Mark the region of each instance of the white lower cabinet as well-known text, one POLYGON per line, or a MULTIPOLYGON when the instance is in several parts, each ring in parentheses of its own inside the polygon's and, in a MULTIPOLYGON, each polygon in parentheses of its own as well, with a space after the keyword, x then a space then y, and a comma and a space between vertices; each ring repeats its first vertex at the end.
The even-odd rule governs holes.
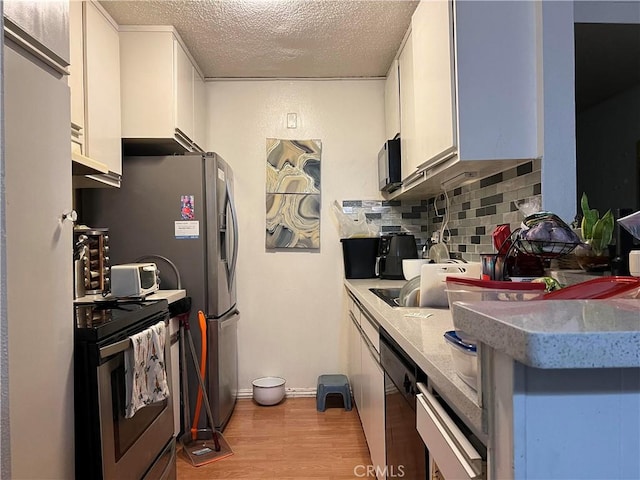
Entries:
POLYGON ((362 374, 361 357, 361 336, 356 318, 349 312, 348 319, 348 375, 353 397, 353 401, 359 408, 362 402, 362 397, 361 378, 362 374))
POLYGON ((376 470, 379 479, 384 479, 385 455, 385 427, 384 404, 384 373, 378 359, 374 355, 368 345, 362 345, 362 366, 363 390, 362 394, 363 404, 363 414, 361 418, 371 457, 372 463, 376 470))
POLYGON ((349 297, 348 328, 348 361, 349 365, 348 372, 353 394, 353 399, 359 414, 369 449, 372 463, 376 473, 378 480, 384 480, 386 460, 385 455, 384 372, 379 361, 379 347, 378 328, 359 307, 351 297, 349 297))

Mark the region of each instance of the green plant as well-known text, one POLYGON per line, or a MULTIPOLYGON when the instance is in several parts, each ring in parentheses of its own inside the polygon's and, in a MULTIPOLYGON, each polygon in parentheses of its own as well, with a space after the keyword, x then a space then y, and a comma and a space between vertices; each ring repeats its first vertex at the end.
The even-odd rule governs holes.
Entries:
POLYGON ((581 199, 581 205, 583 216, 581 227, 582 235, 585 243, 589 244, 595 256, 607 255, 607 250, 612 238, 614 227, 614 217, 609 209, 600 219, 598 210, 589 208, 587 195, 584 192, 581 199))

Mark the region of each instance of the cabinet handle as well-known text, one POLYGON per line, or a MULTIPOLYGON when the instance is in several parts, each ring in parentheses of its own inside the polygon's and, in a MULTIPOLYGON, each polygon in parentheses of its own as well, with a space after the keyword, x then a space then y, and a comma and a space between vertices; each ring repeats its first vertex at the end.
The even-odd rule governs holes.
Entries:
POLYGON ((57 72, 62 75, 69 75, 68 62, 65 66, 65 60, 59 57, 49 50, 36 39, 30 35, 19 26, 6 17, 4 17, 4 34, 6 39, 9 39, 57 72))
POLYGON ((77 220, 77 213, 74 209, 71 210, 63 213, 61 217, 62 223, 66 220, 71 221, 69 222, 75 223, 77 220))
POLYGON ((184 148, 189 152, 193 152, 193 149, 191 141, 187 135, 179 129, 175 127, 175 140, 184 148))

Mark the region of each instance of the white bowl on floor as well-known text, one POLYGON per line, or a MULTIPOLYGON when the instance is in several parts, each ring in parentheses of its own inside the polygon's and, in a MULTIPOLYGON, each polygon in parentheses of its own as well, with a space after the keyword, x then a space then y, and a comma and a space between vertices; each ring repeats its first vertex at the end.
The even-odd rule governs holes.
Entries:
POLYGON ((280 377, 263 377, 256 379, 252 382, 253 388, 253 398, 258 404, 266 406, 275 405, 281 402, 285 395, 285 386, 286 380, 280 377))

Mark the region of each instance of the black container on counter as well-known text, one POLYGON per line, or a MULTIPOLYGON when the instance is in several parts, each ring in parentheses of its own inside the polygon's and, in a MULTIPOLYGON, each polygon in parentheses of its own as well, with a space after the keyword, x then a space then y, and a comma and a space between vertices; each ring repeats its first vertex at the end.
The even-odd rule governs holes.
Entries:
POLYGON ((357 238, 347 238, 341 239, 343 250, 343 255, 345 274, 346 279, 371 278, 376 278, 376 259, 378 254, 379 244, 379 237, 359 237, 357 238))
POLYGON ((402 263, 404 259, 418 259, 417 247, 414 235, 403 233, 391 233, 380 238, 379 251, 379 258, 378 262, 380 278, 389 279, 404 279, 403 268, 402 263))

